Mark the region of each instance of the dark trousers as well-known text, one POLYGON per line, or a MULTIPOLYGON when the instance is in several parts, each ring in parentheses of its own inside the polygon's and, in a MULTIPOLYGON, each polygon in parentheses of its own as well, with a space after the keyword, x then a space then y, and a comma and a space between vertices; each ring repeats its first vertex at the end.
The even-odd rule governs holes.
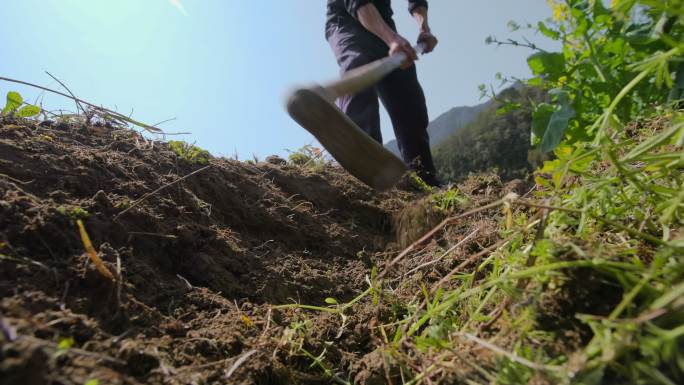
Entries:
MULTIPOLYGON (((337 101, 339 107, 364 131, 382 145, 378 97, 382 102, 391 119, 400 152, 405 163, 412 169, 427 183, 433 185, 437 184, 435 169, 430 149, 427 128, 429 121, 424 93, 418 81, 415 65, 405 70, 397 69, 375 86, 357 94, 343 97, 337 101)), ((383 42, 369 32, 358 28, 336 28, 329 33, 328 39, 343 74, 353 69, 386 56, 389 49, 383 42)))

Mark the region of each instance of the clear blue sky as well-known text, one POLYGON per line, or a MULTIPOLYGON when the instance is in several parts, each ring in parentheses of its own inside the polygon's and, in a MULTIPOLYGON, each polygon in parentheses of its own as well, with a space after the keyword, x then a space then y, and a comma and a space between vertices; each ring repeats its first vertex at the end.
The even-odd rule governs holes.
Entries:
MULTIPOLYGON (((216 155, 232 155, 236 150, 241 159, 272 154, 286 154, 285 149, 295 149, 315 139, 292 122, 283 110, 282 100, 286 90, 295 84, 332 79, 339 71, 323 35, 325 0, 3 0, 0 28, 0 75, 59 88, 43 71, 48 71, 65 82, 81 98, 127 114, 133 109, 133 117, 151 124, 174 116, 177 120, 160 126, 168 132, 191 131, 183 139, 207 149, 216 155)), ((487 46, 483 42, 488 35, 520 37, 521 33, 511 34, 506 26, 509 20, 535 23, 551 15, 544 0, 432 0, 430 16, 433 30, 440 40, 437 50, 419 61, 419 75, 426 93, 431 120, 453 106, 479 103, 478 84, 493 83, 496 72, 521 77, 529 75, 525 60, 530 51, 523 49, 487 46)), ((406 9, 406 0, 394 0, 395 19, 402 34, 413 41, 418 30, 406 9)), ((38 91, 0 82, 2 98, 8 90, 19 90, 28 100, 37 97, 38 91)), ((43 105, 50 108, 75 107, 61 97, 46 95, 43 105)), ((383 133, 385 141, 393 138, 391 126, 383 112, 383 133)), ((544 44, 544 39, 527 30, 525 35, 544 44)))

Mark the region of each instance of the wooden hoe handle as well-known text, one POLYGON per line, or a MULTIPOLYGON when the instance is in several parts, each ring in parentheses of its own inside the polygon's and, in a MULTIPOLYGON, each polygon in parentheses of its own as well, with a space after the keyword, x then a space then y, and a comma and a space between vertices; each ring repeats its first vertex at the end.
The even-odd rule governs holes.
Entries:
MULTIPOLYGON (((331 83, 321 86, 326 92, 331 101, 343 96, 357 93, 366 89, 376 84, 386 76, 401 66, 402 63, 408 58, 405 52, 400 52, 378 60, 352 70, 347 73, 340 79, 331 83)), ((423 53, 425 49, 423 42, 413 47, 419 54, 423 53)))

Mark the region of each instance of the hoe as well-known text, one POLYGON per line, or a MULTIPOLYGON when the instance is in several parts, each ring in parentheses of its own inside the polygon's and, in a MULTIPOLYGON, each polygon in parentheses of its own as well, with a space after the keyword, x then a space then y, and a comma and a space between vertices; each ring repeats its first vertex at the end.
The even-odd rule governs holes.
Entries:
MULTIPOLYGON (((363 131, 335 105, 334 101, 339 97, 359 92, 374 85, 400 66, 407 58, 406 53, 397 53, 347 72, 342 78, 325 85, 317 85, 296 89, 286 98, 286 108, 289 114, 297 123, 310 132, 343 168, 370 187, 380 191, 388 189, 395 185, 408 169, 402 161, 363 131)), ((424 48, 420 44, 414 48, 421 54, 424 48)))

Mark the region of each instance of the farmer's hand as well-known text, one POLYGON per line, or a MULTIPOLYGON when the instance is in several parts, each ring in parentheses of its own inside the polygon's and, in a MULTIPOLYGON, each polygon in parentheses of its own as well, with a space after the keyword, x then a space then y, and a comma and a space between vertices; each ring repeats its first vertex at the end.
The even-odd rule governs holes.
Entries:
POLYGON ((432 52, 438 43, 438 39, 433 35, 429 29, 423 31, 419 34, 418 41, 419 44, 423 44, 424 48, 423 54, 426 54, 432 52))
POLYGON ((400 35, 396 34, 392 40, 388 44, 390 49, 389 51, 389 55, 402 52, 406 54, 407 59, 401 66, 402 70, 408 68, 412 65, 414 61, 418 59, 416 52, 408 41, 400 35))

